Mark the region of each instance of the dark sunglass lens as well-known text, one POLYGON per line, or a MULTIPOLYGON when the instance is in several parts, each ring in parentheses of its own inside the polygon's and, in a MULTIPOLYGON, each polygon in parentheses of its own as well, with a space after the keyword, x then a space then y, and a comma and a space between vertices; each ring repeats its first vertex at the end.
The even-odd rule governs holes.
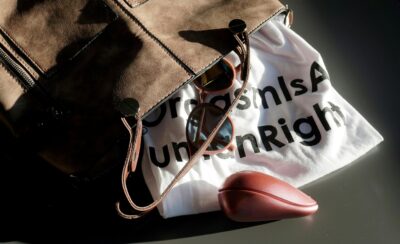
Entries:
POLYGON ((234 75, 233 67, 225 60, 221 60, 194 81, 196 86, 206 91, 215 91, 224 90, 230 87, 233 81, 234 75))
MULTIPOLYGON (((197 106, 192 112, 189 117, 187 126, 186 131, 188 142, 193 148, 198 149, 206 141, 210 134, 222 117, 225 111, 214 105, 208 104, 202 104, 204 105, 197 106)), ((213 151, 220 150, 226 147, 231 142, 233 135, 233 127, 230 120, 226 119, 213 140, 207 149, 207 151, 213 151)))

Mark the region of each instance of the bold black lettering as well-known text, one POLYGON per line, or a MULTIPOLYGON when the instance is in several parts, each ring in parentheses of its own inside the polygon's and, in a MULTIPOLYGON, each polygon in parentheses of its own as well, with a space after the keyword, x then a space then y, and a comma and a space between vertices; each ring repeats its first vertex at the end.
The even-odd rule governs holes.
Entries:
POLYGON ((258 90, 260 96, 262 100, 262 104, 264 108, 265 109, 269 108, 266 97, 266 93, 269 92, 272 96, 274 100, 276 105, 282 104, 281 103, 281 101, 277 92, 275 88, 271 86, 266 86, 263 90, 259 89, 258 90))
MULTIPOLYGON (((237 107, 238 109, 243 110, 247 109, 249 108, 251 104, 250 100, 247 96, 243 95, 247 93, 247 88, 244 92, 244 94, 238 99, 243 102, 244 102, 244 104, 240 104, 240 102, 238 102, 237 107)), ((235 97, 237 96, 240 90, 241 89, 236 89, 234 92, 235 97)))
MULTIPOLYGON (((307 146, 311 146, 315 145, 319 143, 321 139, 321 135, 319 130, 312 116, 310 116, 306 118, 301 118, 295 121, 295 122, 293 126, 294 131, 305 141, 299 142, 302 144, 307 146), (311 128, 309 132, 302 131, 302 127, 301 129, 302 124, 308 124, 311 128), (312 140, 308 140, 306 139, 311 139, 309 138, 313 138, 312 140)), ((304 126, 303 129, 304 131, 304 126)))
MULTIPOLYGON (((331 128, 328 121, 326 117, 326 113, 330 112, 329 113, 334 121, 338 126, 342 125, 340 123, 335 116, 335 115, 331 108, 327 107, 326 107, 322 109, 320 108, 318 103, 317 103, 313 105, 314 110, 316 113, 323 126, 326 131, 329 131, 331 128)), ((335 109, 339 109, 339 115, 344 117, 339 108, 335 106, 334 110, 335 109)))
POLYGON ((310 72, 310 76, 312 84, 312 92, 314 92, 318 90, 318 84, 323 81, 327 79, 329 80, 329 76, 327 72, 316 62, 314 61, 311 66, 310 72), (316 75, 317 71, 320 75, 318 76, 316 75))
POLYGON ((239 154, 240 158, 242 158, 246 156, 244 148, 244 141, 248 140, 251 143, 254 153, 259 153, 260 151, 258 146, 257 141, 254 135, 250 134, 247 134, 243 136, 236 136, 236 140, 239 154))
POLYGON ((171 98, 168 100, 170 108, 171 114, 171 118, 176 118, 177 116, 176 103, 178 103, 181 99, 181 97, 174 97, 176 98, 171 98))
POLYGON ((308 91, 307 87, 301 84, 304 82, 302 79, 295 79, 293 80, 292 80, 290 84, 291 84, 291 87, 296 88, 295 94, 293 95, 298 96, 304 94, 308 91))
POLYGON ((281 128, 283 132, 289 143, 295 142, 294 141, 294 140, 287 125, 284 123, 286 123, 285 119, 281 118, 278 121, 278 122, 281 126, 281 128))
POLYGON ((278 79, 279 84, 286 100, 287 101, 291 101, 292 99, 292 98, 288 89, 286 85, 286 83, 283 77, 281 76, 279 76, 278 79))
POLYGON ((164 117, 166 113, 166 104, 164 103, 162 103, 158 108, 147 116, 146 119, 143 119, 143 125, 147 127, 153 127, 159 125, 164 117), (148 121, 149 119, 153 119, 152 121, 148 121), (155 120, 154 118, 155 116, 155 120))
POLYGON ((174 151, 175 157, 176 158, 178 162, 180 162, 182 161, 182 157, 180 153, 180 149, 183 148, 184 148, 187 156, 189 157, 189 152, 188 143, 186 141, 178 143, 172 142, 172 146, 174 151))
POLYGON ((163 150, 164 162, 159 162, 156 155, 155 148, 153 147, 149 147, 149 149, 150 159, 153 164, 161 168, 163 168, 169 165, 170 161, 170 157, 167 144, 161 149, 163 150))
POLYGON ((264 125, 266 126, 259 126, 258 128, 260 135, 262 141, 264 146, 267 151, 271 151, 272 149, 270 142, 271 143, 280 148, 286 145, 276 139, 277 134, 277 130, 274 126, 268 125, 264 125), (271 132, 270 133, 268 136, 264 133, 267 131, 271 132))
POLYGON ((228 108, 231 104, 230 94, 228 93, 227 93, 223 95, 219 95, 214 97, 210 100, 210 103, 214 104, 215 106, 217 102, 222 101, 224 102, 224 107, 220 107, 224 110, 228 108))

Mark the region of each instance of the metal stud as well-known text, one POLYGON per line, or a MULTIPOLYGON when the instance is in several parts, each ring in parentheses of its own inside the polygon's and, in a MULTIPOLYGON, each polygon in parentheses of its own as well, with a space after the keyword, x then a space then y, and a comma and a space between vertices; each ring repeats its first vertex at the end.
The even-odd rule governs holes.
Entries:
POLYGON ((245 22, 243 20, 239 19, 233 19, 233 20, 229 22, 229 30, 234 34, 239 34, 244 32, 245 31, 246 31, 247 26, 245 22))

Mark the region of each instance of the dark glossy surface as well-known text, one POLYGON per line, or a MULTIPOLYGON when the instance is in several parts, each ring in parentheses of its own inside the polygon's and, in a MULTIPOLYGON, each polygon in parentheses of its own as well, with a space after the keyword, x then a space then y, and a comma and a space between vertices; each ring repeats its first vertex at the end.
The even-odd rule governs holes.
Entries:
MULTIPOLYGON (((135 223, 123 221, 114 215, 113 202, 119 197, 119 164, 115 172, 91 185, 80 183, 80 190, 66 183, 61 175, 42 163, 17 151, 19 159, 15 160, 10 156, 13 152, 8 145, 3 145, 0 156, 0 223, 0 241, 31 241, 36 239, 78 240, 83 243, 103 241, 111 243, 125 242, 186 243, 362 243, 399 243, 400 237, 400 154, 398 149, 400 133, 399 99, 400 83, 399 77, 400 61, 400 3, 396 0, 377 1, 313 0, 286 0, 295 13, 293 29, 311 44, 322 54, 333 85, 343 97, 359 111, 384 137, 385 141, 356 161, 340 170, 301 188, 318 202, 320 210, 313 216, 264 223, 248 224, 231 222, 220 212, 162 220, 154 213, 135 223)), ((0 140, 7 136, 2 132, 0 140)))

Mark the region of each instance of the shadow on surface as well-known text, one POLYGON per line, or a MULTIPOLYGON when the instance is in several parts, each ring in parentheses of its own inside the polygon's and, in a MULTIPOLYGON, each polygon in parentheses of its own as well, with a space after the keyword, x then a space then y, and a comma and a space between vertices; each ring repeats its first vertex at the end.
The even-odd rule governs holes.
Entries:
MULTIPOLYGON (((134 221, 126 221, 117 216, 114 206, 116 200, 121 198, 120 184, 120 175, 122 164, 116 167, 106 175, 91 182, 75 182, 70 178, 52 167, 47 163, 30 153, 28 149, 20 149, 5 128, 0 127, 0 181, 0 191, 1 195, 0 212, 2 228, 0 241, 23 241, 31 243, 56 242, 80 242, 84 243, 109 240, 115 243, 121 242, 141 242, 173 239, 200 235, 247 227, 255 224, 236 223, 229 220, 220 212, 180 217, 165 220, 160 217, 156 210, 141 219, 134 221)), ((139 174, 132 177, 131 185, 138 189, 146 189, 143 178, 139 174)), ((149 194, 146 190, 140 197, 149 201, 149 194)))
MULTIPOLYGON (((141 41, 130 33, 124 22, 117 22, 83 52, 73 60, 85 65, 78 69, 69 63, 63 63, 64 68, 57 70, 58 83, 41 81, 51 95, 56 94, 55 98, 68 105, 72 112, 71 116, 77 124, 69 123, 68 129, 56 127, 57 131, 45 135, 42 131, 29 133, 29 138, 23 142, 15 140, 8 129, 0 122, 0 223, 2 227, 0 234, 0 241, 22 241, 31 243, 78 242, 84 243, 101 241, 124 242, 152 241, 193 236, 246 227, 251 225, 231 222, 220 212, 163 220, 156 210, 137 221, 126 221, 117 216, 115 209, 115 201, 122 199, 120 180, 123 158, 114 161, 115 166, 104 175, 94 180, 78 179, 67 175, 56 169, 65 167, 65 158, 78 158, 67 148, 83 148, 78 153, 84 152, 89 156, 82 158, 82 162, 89 161, 95 153, 90 154, 90 147, 85 144, 94 145, 92 152, 106 147, 100 147, 98 137, 107 145, 114 140, 105 138, 104 133, 112 127, 107 119, 112 117, 112 88, 128 64, 142 47, 141 41), (33 152, 38 148, 42 148, 44 143, 62 149, 64 153, 52 161, 45 161, 33 152), (110 43, 119 43, 113 48, 104 48, 110 43), (91 94, 99 94, 96 101, 91 94), (68 140, 71 136, 80 140, 68 140), (120 63, 116 68, 115 59, 120 63), (73 142, 71 147, 65 142, 73 142), (87 66, 86 72, 80 71, 87 66), (67 97, 67 102, 61 99, 67 97)), ((35 107, 25 94, 8 113, 14 116, 13 125, 20 124, 14 121, 21 121, 21 128, 32 128, 36 119, 33 115, 42 108, 40 103, 35 107), (17 110, 17 108, 26 108, 26 110, 17 110)), ((139 167, 136 175, 130 179, 130 185, 136 189, 145 189, 135 194, 137 201, 138 195, 145 201, 150 199, 139 167)), ((83 39, 69 45, 58 54, 57 59, 59 63, 88 41, 83 39)), ((19 7, 26 11, 34 5, 23 5, 21 0, 19 7)), ((126 150, 127 143, 122 143, 122 151, 126 150)))

